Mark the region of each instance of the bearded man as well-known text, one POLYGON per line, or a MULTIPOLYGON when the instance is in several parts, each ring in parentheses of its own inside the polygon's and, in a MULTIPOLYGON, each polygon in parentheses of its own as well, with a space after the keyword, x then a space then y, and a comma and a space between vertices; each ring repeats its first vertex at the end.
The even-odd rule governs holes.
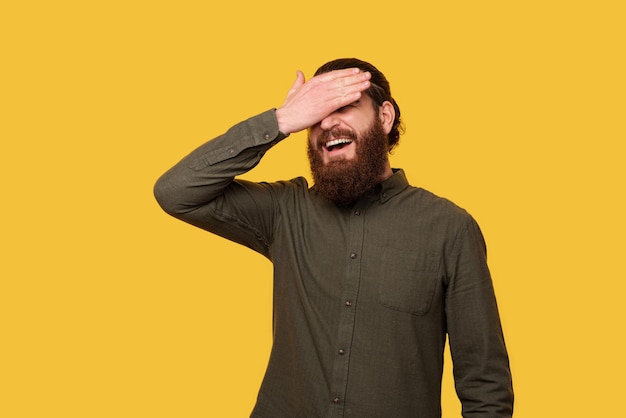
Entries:
POLYGON ((449 337, 456 386, 464 417, 504 418, 513 416, 513 395, 509 363, 490 274, 487 266, 485 244, 478 225, 467 212, 447 200, 409 184, 402 169, 391 169, 387 154, 398 144, 401 128, 400 111, 384 75, 370 63, 351 58, 325 63, 308 82, 300 71, 282 106, 243 121, 188 155, 156 181, 155 196, 165 211, 177 218, 244 245, 266 256, 274 265, 273 343, 269 363, 252 416, 258 418, 344 417, 373 418, 440 418, 444 344, 449 337), (275 183, 256 183, 234 178, 252 169, 270 148, 291 134, 307 129, 309 138, 308 151, 314 183, 311 188, 303 177, 275 183))

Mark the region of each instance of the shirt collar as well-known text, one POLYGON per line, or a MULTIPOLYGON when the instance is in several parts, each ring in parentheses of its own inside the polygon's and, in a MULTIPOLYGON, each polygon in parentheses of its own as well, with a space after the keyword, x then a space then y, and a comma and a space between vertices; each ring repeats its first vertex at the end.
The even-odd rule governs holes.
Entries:
POLYGON ((409 186, 404 170, 400 169, 393 169, 393 174, 388 178, 379 184, 376 188, 376 194, 381 204, 386 202, 402 191, 409 186))

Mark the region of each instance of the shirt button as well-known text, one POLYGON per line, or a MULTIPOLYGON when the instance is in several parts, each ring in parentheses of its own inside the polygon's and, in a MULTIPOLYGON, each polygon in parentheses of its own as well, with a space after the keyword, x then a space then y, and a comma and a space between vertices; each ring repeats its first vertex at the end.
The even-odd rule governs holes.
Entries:
POLYGON ((382 195, 383 198, 386 198, 387 197, 387 193, 385 192, 383 192, 382 195))
POLYGON ((350 307, 352 306, 352 302, 350 300, 346 300, 348 301, 345 301, 345 305, 346 307, 350 307))
POLYGON ((358 216, 360 215, 360 211, 359 210, 355 210, 354 213, 357 217, 358 216))
POLYGON ((351 259, 355 259, 357 258, 357 254, 355 253, 351 253, 350 256, 351 259))
POLYGON ((343 355, 345 354, 345 350, 343 349, 339 349, 338 352, 339 355, 343 355))
POLYGON ((265 140, 269 140, 270 139, 270 135, 266 133, 265 135, 264 133, 264 138, 265 140))
POLYGON ((331 401, 335 404, 338 404, 340 401, 341 400, 337 397, 336 397, 331 401))

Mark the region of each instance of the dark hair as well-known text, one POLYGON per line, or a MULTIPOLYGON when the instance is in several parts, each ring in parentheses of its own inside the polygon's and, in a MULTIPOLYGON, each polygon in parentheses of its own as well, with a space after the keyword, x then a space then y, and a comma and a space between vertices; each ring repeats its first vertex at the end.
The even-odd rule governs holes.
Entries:
POLYGON ((341 58, 329 62, 319 67, 315 73, 317 75, 335 70, 349 68, 358 68, 364 71, 370 72, 371 76, 369 89, 365 91, 370 97, 377 108, 383 104, 383 102, 388 101, 393 105, 395 112, 395 118, 391 129, 388 135, 388 142, 390 151, 398 144, 400 135, 404 132, 404 127, 400 118, 401 114, 399 106, 393 98, 391 94, 389 83, 383 73, 370 63, 354 58, 341 58))

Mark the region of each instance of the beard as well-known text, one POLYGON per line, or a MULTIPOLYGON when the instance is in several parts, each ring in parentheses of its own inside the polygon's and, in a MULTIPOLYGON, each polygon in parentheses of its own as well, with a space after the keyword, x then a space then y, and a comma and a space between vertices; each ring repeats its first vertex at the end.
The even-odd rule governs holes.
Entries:
POLYGON ((354 132, 345 130, 335 130, 322 132, 315 145, 308 141, 308 154, 315 190, 338 205, 348 205, 354 202, 361 196, 379 183, 388 161, 387 157, 389 149, 387 136, 381 122, 378 118, 374 118, 370 127, 358 137, 354 132), (318 148, 331 138, 339 138, 344 137, 351 139, 355 143, 356 149, 355 158, 348 160, 332 160, 325 164, 318 148))

